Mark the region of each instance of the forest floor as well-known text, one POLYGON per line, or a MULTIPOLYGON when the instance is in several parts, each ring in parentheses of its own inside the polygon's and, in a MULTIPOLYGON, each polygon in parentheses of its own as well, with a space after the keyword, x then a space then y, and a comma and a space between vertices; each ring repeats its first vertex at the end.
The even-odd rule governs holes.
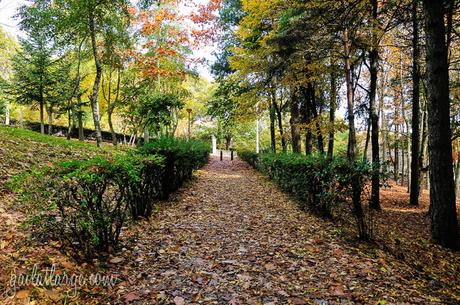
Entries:
MULTIPOLYGON (((79 265, 61 253, 53 243, 40 243, 28 237, 27 230, 19 226, 24 217, 21 209, 16 207, 14 195, 2 190, 0 201, 0 304, 9 304, 224 304, 458 304, 460 300, 460 260, 459 255, 432 244, 429 238, 429 223, 427 215, 427 193, 422 196, 422 206, 417 209, 407 208, 407 195, 404 188, 394 187, 382 191, 383 210, 374 215, 376 239, 374 243, 357 242, 351 223, 344 221, 329 222, 299 209, 297 204, 267 179, 241 161, 220 160, 213 158, 208 165, 198 172, 195 179, 186 185, 163 206, 155 218, 129 227, 122 234, 122 246, 108 261, 79 265), (30 273, 34 265, 40 270, 56 265, 56 274, 77 274, 87 278, 96 273, 116 279, 110 287, 81 283, 41 287, 20 284, 14 275, 30 273), (7 298, 14 289, 16 293, 14 298, 7 298)), ((0 132, 2 155, 0 189, 6 177, 29 165, 24 164, 61 157, 70 153, 66 148, 58 151, 50 149, 53 145, 40 142, 30 146, 18 138, 8 144, 0 132), (12 153, 19 157, 7 170, 6 161, 12 153)), ((92 155, 93 149, 72 147, 72 153, 92 155)))

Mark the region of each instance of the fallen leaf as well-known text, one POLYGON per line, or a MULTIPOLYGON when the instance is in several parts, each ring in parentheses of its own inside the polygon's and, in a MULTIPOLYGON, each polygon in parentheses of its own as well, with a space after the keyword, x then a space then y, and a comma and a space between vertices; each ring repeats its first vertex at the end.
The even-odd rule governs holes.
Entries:
POLYGON ((177 296, 174 299, 174 301, 175 305, 184 305, 185 303, 185 302, 184 298, 177 296))

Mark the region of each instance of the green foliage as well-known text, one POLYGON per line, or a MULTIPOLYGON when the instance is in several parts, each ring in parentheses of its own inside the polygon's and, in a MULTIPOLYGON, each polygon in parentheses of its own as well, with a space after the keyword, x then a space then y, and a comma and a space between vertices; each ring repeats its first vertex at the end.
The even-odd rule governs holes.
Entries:
POLYGON ((120 178, 120 186, 127 199, 132 218, 135 220, 142 218, 149 218, 153 211, 154 205, 161 193, 161 189, 162 185, 161 180, 164 174, 165 162, 165 157, 158 155, 151 155, 145 156, 138 153, 131 152, 119 157, 115 161, 115 167, 119 170, 120 178))
MULTIPOLYGON (((204 165, 208 159, 210 148, 202 142, 162 138, 136 150, 113 153, 111 157, 97 156, 84 160, 61 161, 45 165, 39 164, 29 170, 21 172, 10 179, 8 185, 9 189, 19 194, 22 203, 27 209, 29 222, 36 235, 46 239, 59 240, 64 250, 69 251, 78 260, 88 260, 105 255, 117 245, 122 228, 127 219, 137 220, 150 217, 155 210, 155 205, 174 191, 186 180, 191 178, 194 170, 204 165)), ((0 128, 0 136, 5 132, 9 138, 29 139, 31 135, 36 136, 36 143, 43 142, 52 146, 65 146, 79 151, 86 148, 97 149, 94 145, 47 136, 20 129, 0 128)))
POLYGON ((150 130, 157 132, 159 131, 159 126, 165 126, 169 127, 172 125, 174 112, 175 110, 179 110, 183 107, 183 103, 177 95, 165 93, 143 91, 144 95, 143 94, 137 109, 137 115, 144 119, 145 125, 150 130))
POLYGON ((257 168, 258 160, 259 156, 260 155, 255 152, 246 150, 241 150, 243 151, 238 151, 238 155, 242 160, 246 162, 254 168, 257 168))
POLYGON ((78 260, 89 260, 100 254, 109 252, 118 242, 121 230, 126 218, 127 200, 125 193, 120 191, 123 172, 112 161, 102 157, 98 157, 85 161, 74 160, 61 162, 28 175, 23 175, 23 184, 33 187, 23 188, 22 197, 23 201, 30 205, 30 219, 35 232, 45 237, 61 241, 63 248, 72 250, 71 254, 78 260), (37 204, 39 209, 37 213, 37 204))
POLYGON ((321 155, 316 155, 306 156, 298 154, 274 154, 268 153, 257 156, 256 154, 247 152, 238 153, 241 158, 253 166, 257 166, 259 170, 268 176, 280 186, 282 190, 292 194, 302 203, 303 208, 310 208, 325 217, 332 218, 339 209, 340 205, 344 203, 348 203, 353 196, 353 191, 358 189, 361 196, 365 189, 365 185, 369 180, 371 176, 371 167, 369 163, 362 161, 350 162, 345 158, 336 157, 331 161, 321 155), (359 185, 354 185, 357 181, 359 185))
POLYGON ((162 180, 162 189, 161 198, 165 199, 182 185, 184 181, 191 179, 193 171, 203 166, 209 160, 210 147, 202 142, 193 140, 188 141, 172 138, 161 138, 146 144, 140 148, 140 152, 147 155, 156 154, 161 155, 165 157, 165 168, 162 180))
POLYGON ((10 183, 10 188, 21 194, 22 201, 30 207, 30 220, 35 232, 45 237, 60 240, 65 249, 71 249, 74 257, 79 260, 88 260, 107 252, 117 245, 122 227, 130 211, 133 218, 147 217, 151 215, 154 203, 160 193, 160 180, 162 176, 164 165, 164 158, 156 155, 144 156, 133 152, 117 156, 113 159, 98 157, 85 161, 75 160, 60 162, 42 169, 18 175, 13 178, 10 183))

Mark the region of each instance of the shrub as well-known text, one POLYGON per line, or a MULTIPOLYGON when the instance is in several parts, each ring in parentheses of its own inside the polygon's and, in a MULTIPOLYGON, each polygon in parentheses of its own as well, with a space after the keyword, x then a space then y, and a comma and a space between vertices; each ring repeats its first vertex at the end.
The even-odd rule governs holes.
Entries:
POLYGON ((129 209, 134 220, 143 217, 148 218, 152 212, 154 203, 160 193, 161 188, 160 179, 163 174, 164 158, 156 155, 144 156, 134 153, 117 155, 113 160, 99 157, 85 161, 69 161, 61 162, 34 172, 17 176, 11 184, 15 184, 22 195, 23 202, 30 206, 30 222, 35 232, 46 238, 60 240, 64 249, 71 249, 72 255, 78 260, 89 260, 95 257, 108 252, 117 245, 122 228, 127 218, 129 209), (24 188, 25 184, 34 188, 24 188))
POLYGON ((259 170, 268 176, 278 184, 282 190, 292 194, 299 200, 303 208, 309 208, 323 216, 329 218, 333 218, 335 209, 341 203, 352 202, 352 212, 356 219, 358 233, 362 239, 368 239, 371 234, 369 225, 365 222, 361 199, 367 183, 371 174, 371 168, 368 163, 359 161, 350 163, 346 158, 336 157, 332 161, 320 155, 305 156, 298 154, 274 154, 270 153, 257 155, 243 153, 241 158, 252 165, 256 165, 259 170))
POLYGON ((59 239, 65 249, 72 249, 72 255, 78 260, 84 259, 88 260, 93 258, 98 253, 109 252, 110 248, 117 244, 126 215, 127 206, 124 192, 119 192, 119 172, 111 161, 101 157, 97 157, 87 161, 70 161, 62 162, 46 168, 28 178, 30 185, 34 185, 33 189, 27 190, 29 200, 34 199, 35 210, 39 206, 41 211, 37 214, 34 209, 31 214, 32 223, 39 233, 52 238, 59 239))
POLYGON ((135 220, 142 218, 148 219, 152 214, 155 201, 158 199, 161 193, 161 180, 164 174, 165 162, 165 157, 158 155, 152 155, 146 156, 136 153, 129 153, 120 157, 115 160, 115 169, 119 171, 118 180, 120 190, 124 193, 127 202, 129 206, 131 217, 135 220))
POLYGON ((188 141, 170 138, 162 138, 148 143, 140 148, 140 152, 147 155, 156 154, 164 156, 165 160, 165 167, 161 181, 162 187, 160 199, 167 199, 169 195, 180 187, 184 181, 191 179, 193 171, 201 167, 207 163, 209 158, 210 148, 209 146, 199 141, 192 140, 188 141))
POLYGON ((209 147, 199 141, 185 141, 165 138, 153 142, 135 151, 120 154, 112 159, 98 157, 85 161, 70 161, 60 162, 29 173, 23 173, 13 178, 9 186, 21 194, 22 201, 27 204, 30 212, 29 219, 35 233, 48 239, 60 240, 64 249, 71 249, 71 254, 78 260, 90 260, 111 251, 117 245, 123 225, 130 214, 134 220, 151 217, 155 202, 179 188, 184 181, 191 178, 194 170, 202 166, 208 161, 209 147))
POLYGON ((246 162, 254 168, 258 167, 257 166, 258 160, 258 155, 256 152, 245 150, 241 151, 238 151, 238 155, 242 160, 246 162))

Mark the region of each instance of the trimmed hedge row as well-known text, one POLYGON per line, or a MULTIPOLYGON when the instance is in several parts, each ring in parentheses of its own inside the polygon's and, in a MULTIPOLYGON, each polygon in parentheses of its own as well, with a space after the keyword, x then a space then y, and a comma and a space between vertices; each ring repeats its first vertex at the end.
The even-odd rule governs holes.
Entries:
POLYGON ((34 172, 18 176, 11 183, 12 187, 21 193, 23 201, 30 207, 30 221, 35 231, 47 239, 59 240, 66 251, 70 249, 70 254, 78 260, 89 260, 107 253, 118 243, 121 230, 127 219, 137 220, 151 216, 157 203, 177 189, 187 180, 191 178, 194 170, 202 166, 207 162, 210 150, 201 142, 172 139, 160 139, 136 150, 117 155, 112 158, 97 157, 86 161, 66 161, 57 163, 34 172))
POLYGON ((259 155, 257 153, 250 151, 238 151, 238 155, 242 160, 246 162, 254 168, 257 168, 257 164, 259 155))
POLYGON ((210 147, 202 142, 194 140, 184 141, 172 138, 163 138, 149 143, 140 148, 140 153, 147 155, 157 154, 165 157, 165 170, 162 179, 162 189, 160 195, 161 199, 167 199, 169 195, 180 187, 182 183, 192 177, 193 170, 200 168, 209 161, 210 147))
POLYGON ((299 200, 303 208, 308 208, 327 218, 333 218, 338 206, 343 203, 352 202, 352 210, 357 222, 358 234, 364 239, 369 238, 370 229, 365 220, 361 202, 361 198, 365 190, 365 186, 371 177, 372 169, 369 163, 362 161, 350 162, 345 158, 337 157, 331 160, 321 155, 306 156, 298 154, 275 154, 267 153, 258 155, 251 152, 239 152, 239 156, 245 161, 256 168, 278 184, 282 190, 291 194, 299 200))

